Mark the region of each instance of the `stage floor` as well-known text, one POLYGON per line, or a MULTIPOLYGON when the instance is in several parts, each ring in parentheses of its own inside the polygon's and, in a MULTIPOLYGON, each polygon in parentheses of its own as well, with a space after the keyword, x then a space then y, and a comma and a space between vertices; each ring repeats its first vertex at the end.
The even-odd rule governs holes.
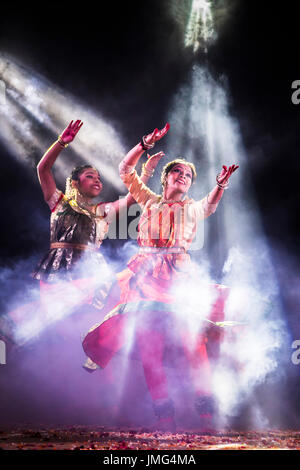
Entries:
POLYGON ((123 429, 110 428, 97 426, 84 426, 69 426, 57 428, 41 427, 26 428, 22 427, 7 429, 1 428, 0 433, 0 450, 259 450, 300 450, 300 431, 273 431, 228 431, 208 432, 180 431, 173 433, 156 431, 152 432, 148 429, 135 428, 123 429))

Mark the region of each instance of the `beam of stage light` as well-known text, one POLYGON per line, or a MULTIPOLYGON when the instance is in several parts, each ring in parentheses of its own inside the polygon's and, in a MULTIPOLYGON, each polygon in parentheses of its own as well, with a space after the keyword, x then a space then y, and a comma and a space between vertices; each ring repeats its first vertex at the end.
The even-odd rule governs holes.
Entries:
MULTIPOLYGON (((195 199, 201 198, 216 185, 216 174, 222 169, 222 165, 238 164, 240 169, 230 178, 230 188, 225 193, 216 213, 205 225, 205 233, 204 246, 200 254, 206 259, 211 257, 219 267, 218 282, 231 287, 226 306, 226 321, 240 321, 246 323, 241 332, 236 334, 228 330, 221 347, 220 359, 214 368, 214 392, 223 416, 233 416, 242 402, 271 374, 280 374, 280 366, 283 366, 282 351, 290 343, 281 305, 279 288, 272 263, 272 256, 262 226, 260 211, 255 199, 248 167, 246 154, 243 147, 238 124, 229 114, 228 96, 225 81, 216 82, 205 67, 201 65, 194 65, 190 77, 190 81, 179 89, 174 99, 167 119, 173 126, 166 142, 166 154, 171 158, 183 157, 195 164, 198 174, 198 184, 193 190, 195 199)), ((191 288, 188 295, 193 304, 197 305, 200 290, 191 288)), ((266 422, 263 418, 263 411, 256 408, 253 412, 253 416, 260 416, 260 424, 266 422)), ((194 315, 194 330, 200 329, 200 323, 194 315)))
POLYGON ((80 119, 85 123, 73 145, 65 151, 71 153, 72 158, 59 158, 55 164, 54 171, 58 178, 59 184, 63 182, 74 166, 88 162, 97 167, 105 180, 118 190, 123 192, 124 188, 118 174, 118 164, 124 156, 125 150, 118 134, 105 118, 78 99, 55 85, 31 69, 4 54, 0 54, 0 78, 5 86, 5 102, 1 107, 1 116, 0 137, 19 161, 28 165, 33 156, 42 155, 52 142, 71 120, 80 119))
POLYGON ((5 84, 3 80, 0 80, 0 111, 2 106, 5 106, 6 102, 6 89, 5 84))
POLYGON ((236 0, 169 0, 169 7, 170 15, 174 18, 177 23, 179 32, 182 36, 182 41, 185 47, 192 51, 196 56, 198 52, 207 52, 209 47, 213 44, 224 27, 229 18, 234 16, 235 9, 238 3, 236 0))
POLYGON ((185 35, 185 47, 192 47, 194 53, 198 51, 200 48, 206 50, 207 45, 210 39, 212 39, 214 35, 212 8, 211 2, 207 0, 193 0, 192 3, 185 35))

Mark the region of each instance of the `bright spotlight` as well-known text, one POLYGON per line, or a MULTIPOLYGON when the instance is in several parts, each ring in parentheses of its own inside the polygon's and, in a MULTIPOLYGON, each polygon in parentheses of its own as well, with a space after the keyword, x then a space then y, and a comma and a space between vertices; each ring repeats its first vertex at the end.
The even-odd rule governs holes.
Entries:
POLYGON ((204 0, 193 0, 192 3, 188 22, 186 30, 185 39, 185 47, 192 47, 194 52, 201 48, 206 49, 207 43, 214 35, 213 23, 212 10, 211 2, 204 0))

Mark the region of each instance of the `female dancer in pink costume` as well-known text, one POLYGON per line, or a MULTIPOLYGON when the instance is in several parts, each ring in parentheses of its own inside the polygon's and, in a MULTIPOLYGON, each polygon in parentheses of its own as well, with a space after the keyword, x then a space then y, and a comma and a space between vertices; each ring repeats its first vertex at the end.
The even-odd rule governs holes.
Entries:
MULTIPOLYGON (((217 177, 217 184, 209 194, 199 201, 188 198, 188 192, 196 177, 196 171, 193 164, 182 159, 171 161, 164 167, 161 178, 163 193, 159 195, 150 190, 137 175, 135 167, 144 151, 149 149, 169 131, 168 123, 162 130, 155 129, 151 134, 143 137, 140 143, 130 150, 120 165, 120 175, 132 196, 142 207, 138 238, 139 252, 131 258, 125 270, 118 275, 121 292, 121 301, 102 323, 90 330, 82 344, 87 355, 102 368, 106 366, 115 353, 124 346, 131 335, 135 339, 143 366, 146 382, 153 401, 154 411, 158 419, 157 427, 161 429, 175 429, 174 407, 169 395, 164 361, 170 344, 180 346, 188 363, 196 395, 195 406, 202 419, 210 420, 213 413, 213 403, 210 379, 210 367, 207 356, 206 345, 207 336, 204 328, 200 326, 197 332, 191 330, 186 320, 187 313, 178 303, 177 293, 185 286, 187 299, 189 286, 194 279, 194 273, 188 250, 196 233, 197 222, 214 213, 232 174, 238 167, 237 165, 225 166, 217 177)), ((210 318, 214 320, 223 318, 227 290, 218 285, 213 285, 218 291, 218 297, 211 310, 210 318)), ((163 157, 163 151, 158 156, 163 157)))

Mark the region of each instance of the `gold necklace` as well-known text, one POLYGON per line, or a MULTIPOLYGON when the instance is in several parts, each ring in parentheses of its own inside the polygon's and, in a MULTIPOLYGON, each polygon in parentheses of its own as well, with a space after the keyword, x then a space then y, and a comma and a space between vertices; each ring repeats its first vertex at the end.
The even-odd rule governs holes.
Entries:
POLYGON ((93 210, 93 212, 91 211, 89 207, 83 207, 85 206, 79 203, 74 199, 70 199, 72 200, 67 200, 67 201, 71 207, 78 212, 81 212, 91 216, 93 217, 97 217, 95 207, 96 209, 96 205, 94 205, 93 210), (78 210, 79 208, 79 211, 78 210))
POLYGON ((82 202, 77 203, 79 208, 84 209, 82 210, 87 210, 88 212, 94 216, 95 214, 95 204, 90 204, 82 202))
POLYGON ((92 213, 95 213, 95 208, 96 204, 87 202, 83 197, 79 191, 78 190, 77 200, 78 201, 76 201, 79 207, 85 210, 87 210, 92 213))

